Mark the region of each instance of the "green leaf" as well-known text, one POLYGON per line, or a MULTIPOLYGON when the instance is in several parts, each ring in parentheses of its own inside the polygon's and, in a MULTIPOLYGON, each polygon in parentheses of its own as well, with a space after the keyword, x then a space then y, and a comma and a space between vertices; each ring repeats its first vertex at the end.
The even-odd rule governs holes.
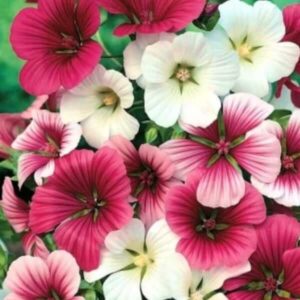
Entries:
POLYGON ((83 293, 84 299, 87 300, 97 300, 97 296, 95 291, 93 290, 87 290, 87 291, 83 293))

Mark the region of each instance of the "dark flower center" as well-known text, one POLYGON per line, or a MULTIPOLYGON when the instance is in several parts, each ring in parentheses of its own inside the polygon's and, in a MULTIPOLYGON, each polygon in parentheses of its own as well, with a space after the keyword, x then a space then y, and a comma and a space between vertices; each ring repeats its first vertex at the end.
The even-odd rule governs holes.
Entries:
POLYGON ((286 170, 295 170, 295 166, 293 157, 287 155, 283 157, 282 162, 282 167, 286 170))
POLYGON ((59 148, 58 144, 60 144, 56 142, 54 138, 53 138, 48 135, 46 135, 45 140, 46 138, 46 142, 44 145, 41 149, 37 151, 37 154, 44 156, 50 157, 54 158, 59 157, 59 148))
POLYGON ((230 142, 227 141, 223 138, 222 137, 218 143, 216 143, 216 148, 218 152, 219 155, 223 155, 224 156, 228 154, 229 152, 230 146, 230 142))
POLYGON ((155 177, 155 173, 151 170, 146 170, 142 172, 139 177, 140 183, 144 185, 144 186, 151 187, 154 185, 156 176, 155 177))
POLYGON ((277 288, 277 280, 272 277, 268 277, 268 279, 267 277, 264 283, 264 289, 268 292, 275 292, 277 288))
POLYGON ((207 219, 209 220, 205 220, 203 224, 203 227, 208 230, 210 230, 210 231, 215 229, 216 225, 216 221, 213 219, 207 219))

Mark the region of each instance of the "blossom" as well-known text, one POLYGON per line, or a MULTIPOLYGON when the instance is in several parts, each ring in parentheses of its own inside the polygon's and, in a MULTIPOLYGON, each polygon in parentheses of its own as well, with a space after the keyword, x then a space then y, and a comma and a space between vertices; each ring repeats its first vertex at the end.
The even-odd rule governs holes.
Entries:
POLYGON ((126 48, 124 52, 124 67, 127 77, 132 80, 136 80, 138 85, 142 88, 145 88, 146 83, 143 75, 142 74, 142 58, 144 53, 147 46, 151 45, 159 41, 168 41, 172 42, 176 35, 171 33, 163 33, 159 34, 136 34, 136 40, 131 42, 126 48))
POLYGON ((109 12, 115 14, 122 14, 128 16, 129 22, 121 25, 115 30, 115 34, 119 36, 128 35, 135 33, 151 34, 156 33, 179 31, 199 16, 202 12, 206 3, 206 0, 173 0, 165 1, 151 0, 147 1, 137 0, 129 0, 125 1, 119 0, 98 0, 98 3, 109 12))
POLYGON ((12 150, 11 145, 17 136, 26 128, 27 124, 25 120, 24 121, 20 115, 21 114, 15 114, 1 113, 0 116, 0 129, 1 127, 0 136, 0 157, 1 159, 5 159, 9 158, 12 150))
POLYGON ((70 252, 76 259, 81 268, 88 271, 97 267, 100 262, 100 254, 99 250, 107 234, 111 231, 116 230, 128 223, 132 216, 133 212, 128 202, 130 191, 130 184, 126 174, 126 169, 121 159, 113 149, 105 147, 95 153, 89 150, 75 150, 70 154, 61 158, 57 161, 54 175, 42 186, 37 188, 32 199, 29 224, 35 234, 50 232, 54 230, 54 239, 59 248, 70 252))
POLYGON ((0 201, 1 207, 6 218, 10 224, 17 233, 24 233, 22 237, 22 245, 24 250, 26 254, 31 255, 38 256, 44 258, 48 256, 49 252, 42 239, 38 236, 34 234, 31 230, 29 226, 29 212, 30 208, 28 203, 23 200, 16 195, 13 187, 12 182, 8 177, 6 177, 3 184, 2 191, 2 200, 0 201))
POLYGON ((281 171, 277 177, 270 183, 264 183, 253 177, 252 182, 255 185, 259 191, 268 197, 273 199, 280 204, 290 207, 300 205, 300 110, 297 110, 292 113, 286 130, 282 129, 280 125, 273 121, 266 121, 258 129, 260 132, 264 130, 271 134, 279 140, 283 146, 281 156, 281 171))
POLYGON ((73 89, 68 91, 62 96, 61 103, 61 115, 63 122, 67 123, 72 122, 81 122, 84 137, 91 146, 98 148, 113 135, 121 135, 131 140, 134 138, 139 129, 139 122, 124 110, 130 108, 133 104, 134 98, 132 85, 129 80, 120 73, 114 70, 105 70, 103 66, 98 65, 90 76, 79 85, 73 89))
POLYGON ((256 1, 253 7, 239 0, 229 0, 219 6, 220 18, 217 26, 208 36, 215 47, 223 50, 229 53, 233 52, 239 54, 240 74, 232 90, 236 92, 248 92, 261 97, 266 96, 269 91, 269 84, 277 81, 283 77, 289 76, 292 73, 299 58, 300 52, 299 48, 296 44, 289 42, 280 42, 285 34, 285 28, 282 13, 275 5, 268 1, 256 1))
POLYGON ((300 249, 296 247, 300 234, 300 226, 296 219, 283 215, 274 215, 267 218, 267 221, 258 227, 257 232, 258 240, 257 249, 250 258, 251 267, 251 271, 245 274, 227 281, 224 286, 227 291, 233 291, 226 296, 231 300, 255 300, 268 299, 272 300, 285 299, 297 299, 300 293, 300 270, 296 267, 300 258, 300 249))
POLYGON ((142 59, 142 72, 147 84, 145 90, 145 110, 151 120, 155 121, 159 125, 165 127, 173 126, 179 118, 184 122, 196 126, 207 127, 216 119, 220 108, 220 102, 218 95, 226 95, 232 87, 238 75, 238 65, 237 56, 233 53, 215 52, 207 40, 202 33, 188 32, 175 38, 172 43, 167 41, 160 41, 147 47, 142 59))
POLYGON ((178 240, 176 236, 172 233, 164 220, 157 221, 145 234, 145 228, 142 222, 137 219, 132 219, 130 223, 119 231, 112 232, 106 237, 102 264, 96 269, 90 272, 85 273, 85 279, 90 283, 110 275, 105 281, 103 287, 104 295, 106 300, 128 300, 126 299, 138 300, 142 299, 141 291, 146 298, 150 300, 155 299, 160 300, 172 298, 174 292, 174 288, 179 282, 174 282, 170 281, 171 274, 177 274, 176 278, 180 277, 180 270, 187 267, 187 263, 183 256, 175 252, 176 244, 178 240))
POLYGON ((18 164, 18 172, 19 186, 20 188, 29 176, 34 173, 35 180, 40 186, 42 183, 42 178, 50 176, 53 174, 55 166, 55 160, 71 152, 79 143, 81 135, 81 129, 79 125, 75 123, 64 125, 57 113, 52 113, 45 110, 33 112, 33 120, 23 133, 17 136, 12 145, 14 149, 27 152, 20 156, 18 164))
POLYGON ((166 219, 170 227, 180 238, 179 242, 176 250, 185 256, 192 268, 205 270, 216 267, 232 267, 244 263, 256 249, 256 235, 254 226, 263 222, 266 216, 266 209, 263 198, 259 192, 249 184, 245 182, 245 195, 237 205, 227 208, 211 208, 204 206, 197 201, 197 182, 202 175, 193 173, 185 185, 181 184, 171 189, 168 195, 166 203, 166 219))
POLYGON ((79 1, 67 0, 38 0, 38 8, 25 8, 17 15, 12 26, 10 39, 12 46, 18 57, 27 61, 20 74, 20 80, 21 84, 26 91, 36 96, 56 92, 62 86, 67 89, 73 88, 89 75, 99 61, 102 50, 99 44, 90 38, 98 31, 100 23, 99 13, 97 3, 93 0, 83 0, 79 1))
POLYGON ((240 168, 244 169, 257 179, 263 182, 269 183, 274 181, 280 170, 280 156, 281 148, 278 139, 268 133, 255 131, 254 129, 263 122, 266 117, 271 114, 273 107, 255 96, 248 94, 238 93, 227 96, 223 103, 223 113, 219 115, 219 119, 205 129, 191 126, 181 123, 182 128, 189 133, 189 139, 177 139, 165 142, 161 147, 169 156, 176 166, 176 172, 175 177, 185 180, 188 174, 194 171, 203 174, 199 182, 197 191, 198 199, 203 205, 211 207, 227 207, 237 204, 243 196, 245 192, 245 182, 241 173, 240 168))
POLYGON ((5 284, 11 292, 3 300, 15 300, 20 299, 24 300, 41 299, 85 300, 80 296, 75 296, 79 288, 80 280, 79 268, 74 258, 68 253, 64 251, 55 251, 49 255, 47 259, 43 260, 37 257, 25 256, 19 258, 12 263, 9 269, 5 280, 5 284))
POLYGON ((165 204, 166 196, 171 187, 179 181, 174 178, 175 169, 173 164, 166 154, 163 151, 156 147, 148 144, 142 144, 138 150, 127 140, 119 136, 115 136, 106 145, 115 149, 116 149, 123 159, 131 182, 131 187, 132 201, 138 201, 138 212, 140 217, 145 224, 147 228, 159 219, 164 218, 165 214, 165 204))

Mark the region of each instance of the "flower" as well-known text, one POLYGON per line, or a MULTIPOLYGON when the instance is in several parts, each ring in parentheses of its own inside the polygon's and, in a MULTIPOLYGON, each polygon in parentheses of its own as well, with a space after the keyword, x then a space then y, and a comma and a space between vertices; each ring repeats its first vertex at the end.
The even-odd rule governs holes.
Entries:
POLYGON ((28 123, 24 120, 23 120, 20 114, 15 114, 1 113, 0 116, 0 129, 1 127, 0 136, 0 158, 3 159, 7 159, 10 157, 12 150, 11 145, 17 136, 26 128, 27 124, 28 123))
POLYGON ((81 129, 79 125, 75 123, 64 125, 57 113, 51 113, 45 110, 33 111, 33 120, 23 133, 17 136, 12 145, 14 149, 27 152, 20 156, 18 164, 18 171, 19 187, 21 187, 28 177, 33 173, 36 183, 40 185, 42 184, 42 178, 44 178, 52 175, 54 171, 56 159, 70 153, 79 143, 81 135, 81 129))
POLYGON ((102 51, 101 46, 90 38, 98 31, 100 23, 98 7, 97 3, 93 0, 82 0, 78 1, 68 0, 38 0, 38 8, 25 8, 17 15, 12 26, 10 39, 12 46, 18 57, 27 61, 20 74, 20 83, 27 92, 37 96, 56 92, 62 86, 67 89, 72 88, 78 84, 91 73, 99 61, 102 51))
POLYGON ((32 232, 29 226, 29 212, 30 208, 28 204, 16 195, 10 178, 6 177, 3 184, 2 191, 2 200, 0 201, 1 207, 6 218, 10 224, 17 233, 24 233, 22 237, 22 245, 24 250, 27 255, 31 255, 38 256, 44 258, 48 256, 49 252, 46 246, 41 238, 32 232))
POLYGON ((107 237, 105 241, 106 248, 103 251, 103 260, 101 265, 96 269, 91 272, 84 273, 85 279, 90 283, 110 275, 105 281, 103 287, 104 295, 106 300, 129 300, 127 299, 142 300, 141 291, 147 299, 165 299, 172 298, 174 289, 180 282, 172 282, 169 277, 174 276, 179 277, 181 269, 188 267, 186 261, 183 256, 175 252, 176 244, 178 240, 176 236, 172 233, 164 220, 161 220, 153 224, 146 234, 144 225, 139 219, 132 219, 130 223, 119 231, 111 232, 107 237))
POLYGON ((111 231, 119 229, 130 221, 133 212, 128 202, 130 191, 130 184, 126 174, 126 169, 121 159, 113 149, 105 147, 95 153, 89 150, 77 150, 68 155, 61 158, 57 161, 54 175, 42 186, 37 188, 32 199, 29 224, 35 234, 49 232, 54 230, 54 239, 59 248, 70 252, 76 259, 82 269, 88 271, 96 268, 100 262, 100 254, 99 250, 107 234, 111 231))
POLYGON ((126 48, 124 52, 124 67, 127 77, 132 80, 136 80, 138 85, 142 88, 145 88, 146 84, 144 77, 142 74, 142 58, 144 53, 147 46, 151 45, 159 41, 168 41, 172 42, 176 35, 171 33, 163 33, 159 34, 136 34, 136 40, 131 42, 126 48))
POLYGON ((280 170, 280 156, 281 148, 278 139, 270 134, 253 130, 264 121, 267 116, 271 114, 273 107, 255 96, 248 94, 238 93, 227 96, 223 103, 223 112, 215 122, 206 129, 181 124, 182 128, 189 133, 189 138, 172 140, 165 143, 161 147, 169 156, 176 166, 176 170, 175 177, 180 179, 185 180, 188 174, 194 171, 203 174, 199 182, 197 191, 198 199, 202 205, 210 207, 227 207, 237 204, 243 196, 245 192, 245 182, 241 173, 240 167, 244 169, 254 177, 263 182, 269 183, 274 181, 280 170))
POLYGON ((257 232, 258 240, 257 249, 250 258, 251 267, 251 271, 245 274, 227 281, 224 286, 227 291, 233 291, 226 295, 231 300, 249 299, 254 300, 268 299, 272 300, 285 299, 297 299, 300 293, 300 270, 296 267, 300 258, 300 249, 296 247, 300 236, 300 226, 296 219, 283 215, 274 215, 269 217, 265 223, 258 227, 257 232))
POLYGON ((163 151, 156 147, 148 144, 142 144, 138 150, 127 140, 119 136, 115 136, 106 145, 115 149, 116 149, 123 159, 126 167, 128 176, 131 182, 131 187, 132 201, 138 201, 138 208, 139 216, 148 228, 156 221, 165 217, 165 204, 166 196, 171 187, 179 181, 174 178, 175 169, 173 164, 166 154, 163 151))
POLYGON ((148 0, 150 1, 134 0, 123 1, 121 0, 98 0, 98 3, 109 12, 115 14, 122 14, 128 16, 129 22, 121 25, 115 30, 115 34, 119 36, 128 35, 135 33, 151 34, 156 33, 179 31, 199 16, 202 12, 206 3, 206 0, 172 0, 166 1, 148 0))
POLYGON ((172 231, 176 233, 180 238, 176 250, 185 256, 192 268, 205 270, 217 267, 231 267, 245 263, 250 256, 255 250, 257 241, 254 226, 263 222, 266 216, 266 208, 262 197, 258 191, 249 184, 245 182, 245 195, 237 205, 227 208, 217 208, 215 209, 204 206, 197 201, 197 183, 201 175, 195 173, 190 176, 185 185, 181 184, 171 189, 167 197, 166 204, 166 219, 172 231))
POLYGON ((134 98, 132 85, 129 80, 120 73, 114 70, 105 70, 102 66, 98 65, 90 76, 79 85, 73 89, 67 92, 62 96, 61 103, 61 115, 63 122, 67 123, 72 122, 81 122, 84 137, 91 146, 98 148, 113 135, 121 135, 131 140, 135 137, 139 129, 139 122, 124 110, 130 108, 133 104, 134 98))
POLYGON ((238 76, 238 65, 237 56, 233 53, 225 54, 221 52, 214 52, 214 50, 202 33, 188 32, 175 38, 172 43, 167 41, 160 41, 147 47, 142 59, 142 72, 147 84, 145 90, 145 110, 151 120, 164 127, 173 126, 179 118, 184 122, 196 126, 207 127, 216 119, 220 108, 220 101, 217 95, 224 95, 228 93, 238 76))
POLYGON ((277 123, 273 121, 266 121, 257 129, 261 131, 266 131, 278 139, 282 143, 281 164, 281 172, 271 183, 264 183, 254 178, 252 180, 253 185, 262 193, 268 197, 273 199, 280 204, 290 207, 300 205, 300 110, 295 110, 291 116, 286 131, 277 123))
POLYGON ((280 42, 284 35, 285 29, 282 13, 275 5, 268 1, 256 1, 253 7, 239 0, 229 0, 219 6, 220 18, 217 26, 208 36, 215 47, 223 50, 229 53, 233 52, 239 54, 240 74, 232 90, 236 92, 248 92, 261 97, 266 96, 269 91, 269 84, 277 81, 283 77, 288 76, 292 73, 299 58, 300 50, 296 44, 289 42, 280 42))
POLYGON ((64 251, 55 251, 50 254, 46 260, 37 257, 25 256, 19 258, 12 263, 8 271, 5 283, 11 292, 3 300, 13 300, 20 299, 24 300, 41 299, 55 299, 84 300, 84 298, 80 296, 75 296, 79 288, 80 280, 79 268, 74 258, 68 253, 64 251))

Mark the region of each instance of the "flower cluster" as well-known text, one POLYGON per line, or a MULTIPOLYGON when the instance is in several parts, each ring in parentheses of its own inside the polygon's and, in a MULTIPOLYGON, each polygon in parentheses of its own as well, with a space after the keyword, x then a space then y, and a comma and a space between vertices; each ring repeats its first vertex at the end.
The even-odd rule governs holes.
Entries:
POLYGON ((20 74, 20 84, 26 92, 36 97, 31 106, 19 114, 0 114, 2 129, 0 133, 0 167, 6 169, 2 190, 1 211, 21 242, 19 259, 7 262, 2 292, 4 300, 75 300, 92 299, 121 300, 259 300, 300 299, 300 269, 296 267, 300 259, 300 224, 296 217, 300 201, 300 110, 300 88, 294 77, 300 70, 300 4, 288 6, 282 11, 270 1, 258 1, 252 6, 240 0, 231 0, 215 3, 197 0, 38 0, 17 14, 11 28, 10 42, 17 56, 25 62, 20 74), (276 108, 284 89, 289 89, 289 105, 280 110, 276 108), (111 53, 109 41, 114 39, 125 43, 117 56, 111 53), (114 25, 110 36, 102 29, 111 19, 114 25))

